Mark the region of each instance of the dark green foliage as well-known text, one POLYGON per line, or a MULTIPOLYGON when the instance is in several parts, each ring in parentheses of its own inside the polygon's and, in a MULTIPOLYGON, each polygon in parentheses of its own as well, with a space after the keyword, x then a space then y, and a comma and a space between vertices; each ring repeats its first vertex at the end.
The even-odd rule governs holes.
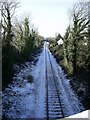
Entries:
MULTIPOLYGON (((35 44, 37 40, 39 41, 39 38, 38 40, 37 37, 38 35, 36 33, 33 29, 30 31, 29 24, 29 20, 30 19, 26 18, 24 20, 24 37, 23 35, 24 43, 24 48, 22 52, 23 57, 25 60, 29 60, 28 59, 36 48, 35 44)), ((37 46, 38 48, 38 45, 37 46)))

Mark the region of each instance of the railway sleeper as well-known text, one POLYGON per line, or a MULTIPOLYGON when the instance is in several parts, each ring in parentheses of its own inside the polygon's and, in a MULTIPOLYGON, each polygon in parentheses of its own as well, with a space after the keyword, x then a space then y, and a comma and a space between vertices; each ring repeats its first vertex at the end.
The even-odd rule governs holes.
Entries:
POLYGON ((49 112, 61 113, 62 113, 61 109, 57 110, 53 109, 54 110, 49 109, 49 112))
POLYGON ((53 97, 48 97, 48 100, 51 100, 53 102, 59 102, 59 98, 56 98, 52 96, 53 97))
POLYGON ((52 119, 63 118, 63 115, 49 115, 50 120, 52 117, 52 119))
POLYGON ((48 109, 50 110, 54 110, 61 111, 61 108, 60 105, 57 109, 56 106, 49 106, 48 109))
POLYGON ((49 100, 49 103, 58 104, 58 102, 60 106, 60 104, 58 100, 49 100))

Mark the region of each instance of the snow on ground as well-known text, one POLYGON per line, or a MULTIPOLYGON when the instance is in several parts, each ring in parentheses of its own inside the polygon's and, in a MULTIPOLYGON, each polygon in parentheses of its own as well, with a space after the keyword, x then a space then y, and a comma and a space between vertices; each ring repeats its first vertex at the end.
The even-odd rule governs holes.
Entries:
POLYGON ((36 66, 30 63, 29 62, 24 65, 23 64, 20 71, 18 67, 19 66, 15 66, 15 68, 18 68, 19 72, 15 74, 15 76, 13 78, 13 84, 10 84, 3 93, 3 114, 8 118, 44 118, 45 116, 45 57, 44 59, 45 55, 43 54, 45 54, 44 50, 43 50, 36 65, 36 66), (32 83, 28 82, 27 77, 30 75, 32 75, 33 79, 33 81, 32 83))
POLYGON ((66 118, 89 118, 89 111, 87 110, 78 114, 73 115, 66 118))
POLYGON ((46 78, 45 73, 45 53, 43 49, 43 52, 41 54, 36 66, 35 66, 33 71, 32 72, 33 77, 34 77, 36 94, 36 99, 37 103, 35 108, 37 112, 37 116, 36 114, 37 118, 42 118, 46 117, 45 114, 45 97, 46 91, 45 87, 46 83, 45 85, 45 78, 46 80, 45 76, 46 78))
POLYGON ((45 70, 46 72, 45 57, 45 48, 47 52, 49 52, 52 63, 54 70, 55 75, 57 78, 58 85, 60 90, 61 90, 61 98, 64 104, 64 111, 67 116, 78 113, 84 110, 84 109, 80 103, 77 98, 74 94, 70 86, 69 82, 70 81, 66 79, 62 69, 61 68, 56 62, 55 58, 52 55, 48 49, 48 45, 46 42, 44 45, 44 48, 42 52, 39 57, 38 61, 35 66, 29 62, 25 63, 21 69, 18 68, 18 72, 16 72, 14 77, 13 78, 13 83, 8 86, 3 93, 3 115, 7 117, 8 118, 44 118, 46 114, 45 112, 46 110, 46 106, 45 102, 46 98, 46 75, 45 70), (31 82, 28 81, 27 77, 31 75, 33 77, 33 81, 31 82))
POLYGON ((26 76, 30 74, 30 69, 28 68, 23 70, 22 70, 18 73, 16 77, 14 77, 14 81, 13 84, 9 85, 8 89, 7 87, 3 94, 4 95, 3 98, 3 105, 4 109, 3 110, 3 114, 4 112, 6 117, 7 116, 9 118, 27 118, 34 117, 34 107, 35 97, 34 93, 35 95, 34 83, 30 84, 25 78, 26 76))

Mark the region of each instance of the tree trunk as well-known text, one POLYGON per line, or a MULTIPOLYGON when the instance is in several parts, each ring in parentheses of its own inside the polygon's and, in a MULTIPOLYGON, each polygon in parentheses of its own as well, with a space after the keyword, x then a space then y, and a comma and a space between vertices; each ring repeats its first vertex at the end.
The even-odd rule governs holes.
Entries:
POLYGON ((64 65, 67 66, 68 64, 66 55, 66 51, 64 43, 63 44, 64 55, 64 65))
POLYGON ((77 40, 75 39, 74 38, 74 42, 73 46, 74 44, 73 56, 73 63, 72 61, 73 65, 73 73, 76 73, 77 69, 77 42, 76 44, 77 40))

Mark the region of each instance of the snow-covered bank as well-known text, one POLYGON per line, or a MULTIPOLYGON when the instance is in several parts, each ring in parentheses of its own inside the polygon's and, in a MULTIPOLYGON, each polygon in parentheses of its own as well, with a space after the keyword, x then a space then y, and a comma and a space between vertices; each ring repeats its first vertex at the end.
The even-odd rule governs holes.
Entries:
POLYGON ((73 115, 69 117, 66 118, 89 118, 88 114, 89 115, 88 111, 89 112, 87 109, 86 111, 73 115))
POLYGON ((16 72, 14 77, 13 78, 13 83, 8 86, 3 93, 3 116, 6 118, 44 118, 45 116, 45 83, 45 60, 44 49, 40 55, 38 62, 37 61, 36 65, 32 62, 33 63, 28 62, 24 64, 26 65, 22 65, 21 69, 17 66, 14 67, 19 71, 17 72, 16 72), (27 78, 29 77, 27 76, 31 76, 33 77, 33 81, 30 83, 27 78))

